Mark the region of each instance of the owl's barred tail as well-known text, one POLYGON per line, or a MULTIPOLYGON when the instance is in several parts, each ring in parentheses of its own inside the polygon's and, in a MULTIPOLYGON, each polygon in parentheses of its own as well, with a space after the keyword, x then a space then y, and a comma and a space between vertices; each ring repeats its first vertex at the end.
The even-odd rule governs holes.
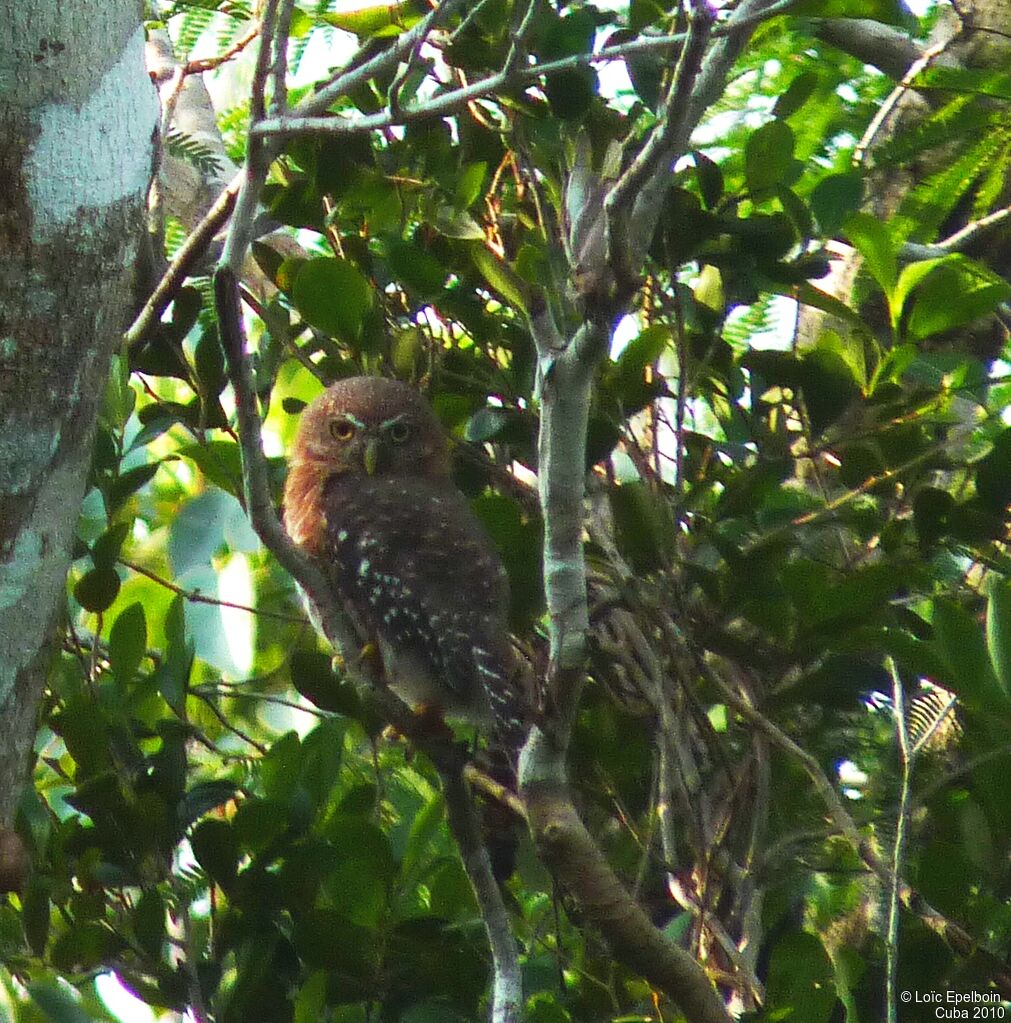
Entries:
MULTIPOLYGON (((526 739, 532 701, 531 683, 532 675, 529 666, 510 644, 494 657, 475 647, 476 665, 487 695, 493 726, 483 766, 489 777, 505 788, 515 792, 518 755, 526 739)), ((494 877, 503 884, 514 871, 521 832, 525 825, 522 819, 502 801, 486 797, 482 801, 482 837, 490 858, 494 877)))
MULTIPOLYGON (((501 649, 491 652, 479 647, 474 648, 476 670, 486 694, 492 718, 493 732, 493 745, 503 751, 513 766, 526 739, 532 709, 535 705, 530 667, 508 641, 501 649)), ((514 765, 508 782, 513 783, 515 771, 514 765)))

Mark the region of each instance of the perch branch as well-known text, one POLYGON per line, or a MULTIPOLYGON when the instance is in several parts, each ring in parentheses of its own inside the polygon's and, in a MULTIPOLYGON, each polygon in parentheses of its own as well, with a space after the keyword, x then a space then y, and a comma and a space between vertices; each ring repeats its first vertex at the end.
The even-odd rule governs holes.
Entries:
MULTIPOLYGON (((246 351, 238 273, 249 244, 259 196, 272 156, 268 143, 250 137, 243 180, 221 262, 214 279, 216 304, 222 342, 235 395, 246 502, 253 526, 264 543, 305 592, 318 615, 325 635, 348 663, 367 671, 361 659, 349 655, 360 647, 359 640, 322 571, 291 541, 277 516, 271 495, 251 368, 246 351)), ((418 744, 430 754, 444 781, 450 823, 459 844, 489 938, 495 971, 492 1000, 493 1023, 514 1023, 519 1018, 522 996, 517 947, 508 926, 508 919, 469 802, 458 749, 420 740, 418 744)), ((285 0, 279 18, 277 0, 268 0, 253 85, 251 106, 254 124, 266 117, 266 81, 273 74, 275 106, 284 107, 285 48, 292 1, 285 0)), ((418 740, 418 726, 413 714, 379 679, 369 679, 388 719, 407 736, 418 740)))
POLYGON ((483 844, 473 802, 463 775, 458 767, 440 770, 446 803, 447 817, 478 902, 491 949, 493 965, 492 1023, 518 1023, 522 1006, 522 986, 517 946, 509 926, 508 916, 499 887, 495 880, 487 850, 483 844))

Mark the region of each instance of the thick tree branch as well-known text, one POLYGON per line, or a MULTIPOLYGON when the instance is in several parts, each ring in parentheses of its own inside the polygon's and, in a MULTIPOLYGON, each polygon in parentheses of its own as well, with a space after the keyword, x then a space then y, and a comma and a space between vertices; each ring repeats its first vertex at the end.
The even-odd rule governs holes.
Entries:
POLYGON ((674 77, 665 99, 660 121, 627 169, 611 188, 604 201, 606 245, 607 258, 613 274, 620 280, 637 273, 644 251, 641 240, 628 230, 628 221, 638 193, 649 178, 661 174, 666 178, 674 156, 683 149, 694 126, 683 115, 689 110, 689 98, 694 87, 713 25, 713 13, 704 0, 692 0, 688 37, 680 55, 674 77))
POLYGON ((692 1020, 729 1020, 723 1001, 696 960, 657 931, 614 874, 578 816, 569 792, 564 761, 583 682, 588 615, 583 542, 583 508, 586 467, 586 432, 596 366, 606 352, 612 323, 623 311, 670 181, 672 161, 684 150, 695 124, 723 89, 728 73, 755 24, 788 6, 767 0, 745 0, 727 27, 727 34, 702 58, 713 27, 707 9, 699 5, 679 71, 668 93, 661 121, 628 172, 615 185, 604 200, 611 232, 610 264, 616 271, 617 287, 608 287, 606 266, 585 266, 586 260, 608 258, 600 246, 569 245, 581 265, 570 267, 598 282, 595 293, 586 294, 587 319, 567 343, 546 309, 532 317, 531 329, 538 349, 541 408, 538 477, 545 529, 544 552, 545 588, 550 622, 551 666, 543 727, 533 727, 520 761, 520 784, 539 854, 565 888, 576 897, 588 920, 600 929, 616 956, 666 992, 692 1020))
POLYGON ((865 63, 877 68, 895 80, 901 79, 913 64, 923 56, 924 48, 903 31, 870 19, 846 18, 814 19, 813 24, 814 32, 822 40, 865 63))
POLYGON ((125 344, 129 347, 143 340, 158 322, 181 288, 207 250, 216 235, 233 211, 240 186, 242 175, 237 175, 231 184, 223 191, 199 224, 188 236, 142 309, 124 335, 125 344))
POLYGON ((576 896, 587 923, 601 930, 614 956, 672 997, 692 1023, 728 1023, 731 1019, 719 995, 697 962, 688 952, 672 943, 654 927, 645 913, 631 897, 615 876, 603 855, 586 830, 565 791, 535 784, 527 792, 531 827, 542 858, 567 891, 576 896))
POLYGON ((515 1023, 519 1020, 522 1006, 522 985, 517 945, 511 931, 502 895, 494 876, 487 850, 483 844, 472 798, 459 767, 440 770, 449 823, 480 907, 493 959, 492 1023, 515 1023))
MULTIPOLYGON (((651 175, 635 197, 628 223, 628 252, 632 255, 644 256, 652 235, 651 225, 657 224, 671 178, 671 171, 675 161, 687 148, 692 132, 706 111, 722 94, 731 67, 743 49, 756 24, 786 11, 790 5, 770 0, 744 0, 713 44, 701 64, 688 102, 680 109, 667 109, 672 121, 658 126, 657 131, 662 131, 667 144, 654 150, 654 161, 651 175)), ((604 207, 612 201, 609 196, 604 207)))

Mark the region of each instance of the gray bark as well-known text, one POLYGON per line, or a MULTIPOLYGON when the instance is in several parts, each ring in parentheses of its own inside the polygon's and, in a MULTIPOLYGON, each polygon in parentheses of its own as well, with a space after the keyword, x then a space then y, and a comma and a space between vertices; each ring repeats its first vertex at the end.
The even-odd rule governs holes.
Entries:
POLYGON ((10 827, 30 763, 40 696, 51 664, 55 637, 65 612, 65 588, 76 521, 86 482, 96 421, 112 355, 128 321, 132 300, 133 269, 145 224, 144 211, 157 118, 156 94, 145 71, 141 2, 109 3, 103 0, 0 0, 0 246, 4 252, 0 267, 0 827, 10 827))

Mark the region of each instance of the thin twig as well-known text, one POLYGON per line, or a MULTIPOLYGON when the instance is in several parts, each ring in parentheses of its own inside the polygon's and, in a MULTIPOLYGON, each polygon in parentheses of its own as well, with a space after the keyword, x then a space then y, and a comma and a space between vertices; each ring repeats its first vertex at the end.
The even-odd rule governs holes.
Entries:
MULTIPOLYGON (((831 823, 851 844, 863 861, 886 886, 892 883, 893 875, 871 844, 861 833, 817 759, 798 744, 776 725, 739 696, 716 671, 700 658, 696 664, 704 676, 717 690, 726 704, 769 737, 773 743, 797 759, 811 779, 828 812, 831 823)), ((956 954, 966 958, 979 948, 978 942, 958 924, 950 920, 932 906, 904 880, 897 878, 896 883, 899 899, 905 908, 919 917, 928 928, 941 937, 956 954)), ((998 966, 998 971, 991 979, 1005 997, 1011 996, 1011 970, 998 966)))
POLYGON ((120 557, 117 562, 132 571, 144 576, 152 581, 191 602, 212 605, 246 612, 251 614, 294 623, 304 621, 301 616, 272 611, 208 596, 197 590, 188 590, 135 562, 120 557))
MULTIPOLYGON (((372 62, 339 75, 325 89, 299 105, 296 115, 282 119, 268 118, 251 129, 251 133, 274 137, 284 137, 300 134, 353 134, 386 128, 403 123, 454 114, 476 99, 482 98, 500 89, 536 81, 544 77, 590 65, 605 63, 631 55, 667 50, 685 43, 687 33, 647 38, 604 48, 594 53, 583 53, 531 66, 518 66, 507 72, 500 70, 466 86, 440 95, 400 111, 399 117, 392 117, 389 112, 352 119, 321 114, 335 98, 378 73, 372 62), (320 97, 325 95, 329 98, 325 104, 320 97)), ((778 13, 782 13, 799 0, 783 0, 712 30, 711 37, 741 36, 746 29, 778 13)), ((405 34, 397 41, 401 48, 398 58, 411 49, 406 44, 405 34)), ((391 61, 391 53, 381 54, 387 66, 391 61)))
POLYGON ((143 340, 160 320, 165 311, 174 299, 217 233, 233 211, 242 178, 239 173, 220 194, 201 221, 187 237, 152 294, 124 336, 124 342, 129 348, 143 340))
POLYGON ((965 250, 992 231, 1011 220, 1011 206, 1006 206, 966 225, 943 240, 930 244, 922 244, 907 242, 903 244, 898 253, 900 260, 911 262, 930 259, 965 250))
POLYGON ((200 699, 224 728, 257 750, 260 754, 265 756, 269 751, 269 747, 250 736, 227 718, 207 692, 198 688, 190 690, 191 694, 200 699))
POLYGON ((853 166, 859 166, 864 163, 869 149, 888 118, 893 112, 906 92, 911 89, 913 80, 946 50, 957 37, 959 33, 954 33, 925 50, 922 55, 910 65, 902 79, 889 95, 874 116, 854 150, 852 160, 853 166))
POLYGON ((903 686, 893 658, 889 656, 885 661, 892 680, 892 705, 901 770, 901 782, 900 795, 896 818, 896 829, 891 858, 891 876, 886 937, 886 1023, 897 1023, 897 985, 899 922, 899 886, 904 860, 912 763, 912 752, 909 739, 903 686))
POLYGON ((190 60, 183 67, 184 75, 198 74, 213 70, 232 59, 240 53, 259 36, 261 28, 260 22, 256 22, 245 34, 237 39, 223 52, 213 57, 190 60))

